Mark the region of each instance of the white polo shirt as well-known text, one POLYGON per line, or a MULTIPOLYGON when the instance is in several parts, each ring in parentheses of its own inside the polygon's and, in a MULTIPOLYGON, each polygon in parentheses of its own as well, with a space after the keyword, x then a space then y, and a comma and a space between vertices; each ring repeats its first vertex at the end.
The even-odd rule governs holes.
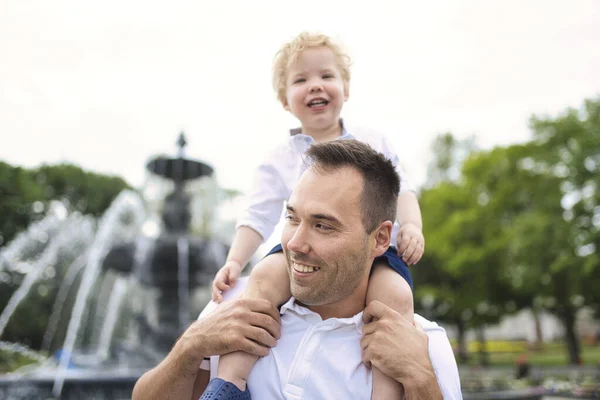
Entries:
MULTIPOLYGON (((361 362, 362 312, 351 318, 333 318, 323 321, 319 315, 295 303, 293 298, 281 307, 281 335, 276 347, 272 348, 269 355, 258 360, 248 377, 248 384, 253 398, 262 400, 281 399, 291 400, 344 399, 370 399, 372 387, 372 372, 361 362)), ((444 329, 429 321, 415 314, 415 320, 421 324, 429 337, 429 353, 444 399, 462 399, 458 371, 454 355, 444 329)), ((247 285, 247 278, 241 278, 233 289, 223 295, 226 301, 240 294, 247 285)), ((210 363, 211 379, 216 376, 219 356, 212 356, 210 363)), ((216 303, 210 303, 203 311, 199 318, 215 309, 216 303)), ((207 362, 202 368, 208 369, 207 362)))
MULTIPOLYGON (((242 226, 248 226, 260 234, 265 242, 270 237, 281 218, 284 202, 288 200, 297 181, 306 168, 303 159, 303 155, 310 146, 315 143, 314 139, 310 136, 303 134, 298 130, 291 130, 291 135, 282 143, 274 148, 260 165, 255 172, 252 185, 245 198, 246 208, 236 224, 236 229, 242 226)), ((349 127, 347 131, 344 127, 342 135, 335 140, 354 139, 366 143, 389 159, 395 167, 400 179, 400 193, 415 190, 414 186, 409 181, 399 162, 399 158, 390 141, 379 132, 360 127, 349 127)), ((391 243, 396 246, 396 239, 400 224, 396 222, 392 231, 391 243)))

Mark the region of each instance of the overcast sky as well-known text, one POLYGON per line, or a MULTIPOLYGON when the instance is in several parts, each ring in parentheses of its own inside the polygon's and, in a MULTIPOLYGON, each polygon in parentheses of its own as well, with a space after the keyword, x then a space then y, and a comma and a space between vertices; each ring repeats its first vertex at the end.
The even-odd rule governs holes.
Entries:
POLYGON ((317 30, 343 39, 354 61, 350 99, 342 113, 347 120, 384 131, 392 139, 407 170, 419 185, 425 180, 431 139, 438 133, 452 130, 458 137, 476 134, 482 147, 528 140, 527 120, 531 114, 554 114, 568 106, 579 107, 584 98, 600 94, 600 2, 596 0, 558 1, 360 1, 170 1, 51 1, 5 0, 0 2, 0 160, 25 166, 67 161, 95 171, 121 175, 134 186, 143 184, 145 162, 150 155, 163 152, 174 153, 177 134, 184 129, 190 142, 188 154, 214 165, 221 186, 247 190, 255 166, 275 141, 280 141, 296 123, 277 103, 269 82, 272 57, 282 43, 303 30, 317 30))

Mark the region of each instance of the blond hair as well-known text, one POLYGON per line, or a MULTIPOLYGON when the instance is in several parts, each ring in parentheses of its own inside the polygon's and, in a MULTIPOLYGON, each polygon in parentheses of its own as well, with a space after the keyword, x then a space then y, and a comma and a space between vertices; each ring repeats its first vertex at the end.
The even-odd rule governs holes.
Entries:
POLYGON ((350 58, 341 44, 336 42, 331 38, 323 34, 306 32, 302 32, 292 40, 284 44, 275 55, 273 66, 273 75, 272 80, 273 88, 277 95, 278 100, 285 104, 286 98, 286 86, 287 74, 290 67, 304 50, 311 48, 325 47, 331 50, 336 58, 345 90, 348 90, 350 78, 350 68, 351 62, 350 58))

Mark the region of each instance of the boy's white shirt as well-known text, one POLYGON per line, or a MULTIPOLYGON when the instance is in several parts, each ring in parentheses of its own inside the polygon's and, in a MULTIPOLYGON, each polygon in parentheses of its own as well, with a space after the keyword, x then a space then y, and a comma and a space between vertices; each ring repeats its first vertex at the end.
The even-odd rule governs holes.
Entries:
MULTIPOLYGON (((338 399, 342 398, 371 399, 372 381, 371 371, 361 362, 360 340, 362 336, 362 312, 351 318, 334 318, 323 321, 319 315, 297 304, 293 298, 281 307, 281 336, 276 347, 272 348, 269 355, 258 360, 248 378, 248 386, 254 398, 267 400, 274 399, 296 400, 305 399, 338 399)), ((429 355, 444 399, 462 399, 458 369, 451 346, 444 329, 435 323, 415 314, 415 320, 422 325, 429 338, 429 355)), ((224 294, 224 301, 237 297, 247 286, 247 277, 239 279, 235 287, 224 294)), ((216 376, 219 356, 213 356, 200 367, 211 372, 211 379, 216 376)), ((211 301, 200 314, 199 319, 211 312, 218 306, 211 301)))
MULTIPOLYGON (((303 155, 310 145, 316 143, 312 137, 302 134, 297 130, 292 130, 290 135, 285 141, 274 148, 260 165, 255 172, 251 188, 246 197, 247 206, 244 212, 237 222, 236 229, 242 226, 247 226, 258 232, 265 242, 271 235, 275 227, 282 217, 284 202, 288 200, 296 183, 300 176, 306 169, 306 165, 303 160, 303 155)), ((400 193, 415 190, 399 162, 399 158, 390 141, 379 132, 363 127, 344 126, 344 134, 335 140, 355 139, 369 144, 372 148, 381 153, 391 160, 397 171, 400 178, 400 193)), ((390 242, 395 245, 400 225, 395 221, 390 242)))

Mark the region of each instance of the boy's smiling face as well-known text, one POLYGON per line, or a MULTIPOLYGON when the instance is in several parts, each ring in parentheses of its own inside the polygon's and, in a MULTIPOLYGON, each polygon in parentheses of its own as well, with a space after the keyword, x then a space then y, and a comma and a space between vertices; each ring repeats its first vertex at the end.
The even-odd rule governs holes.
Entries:
POLYGON ((344 85, 336 58, 333 52, 328 47, 317 47, 303 50, 299 55, 297 60, 291 65, 287 73, 286 88, 286 100, 283 107, 299 119, 304 130, 323 130, 338 122, 343 104, 349 97, 348 89, 344 85))

